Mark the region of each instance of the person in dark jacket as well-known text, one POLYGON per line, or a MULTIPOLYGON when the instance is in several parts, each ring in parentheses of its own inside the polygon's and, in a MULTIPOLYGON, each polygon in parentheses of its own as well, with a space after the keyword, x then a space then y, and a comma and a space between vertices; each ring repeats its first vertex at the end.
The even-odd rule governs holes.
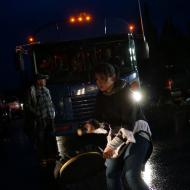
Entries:
POLYGON ((141 172, 152 151, 151 132, 148 124, 140 107, 132 98, 133 93, 126 81, 120 80, 114 67, 110 64, 104 63, 95 67, 95 75, 96 81, 99 91, 96 101, 96 105, 95 118, 99 125, 98 127, 93 125, 91 121, 87 122, 84 126, 88 133, 107 133, 107 144, 103 152, 103 157, 106 158, 106 172, 107 186, 109 190, 119 190, 123 189, 138 190, 148 190, 148 187, 141 177, 141 172))

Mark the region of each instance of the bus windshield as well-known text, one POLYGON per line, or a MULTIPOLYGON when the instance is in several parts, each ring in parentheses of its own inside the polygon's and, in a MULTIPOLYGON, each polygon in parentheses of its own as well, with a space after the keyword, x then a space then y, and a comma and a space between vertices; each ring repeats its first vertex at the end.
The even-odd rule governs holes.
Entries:
POLYGON ((40 44, 35 46, 34 48, 36 60, 36 64, 38 72, 50 75, 50 83, 65 83, 86 82, 90 82, 94 80, 93 72, 93 68, 96 64, 101 63, 109 62, 118 66, 120 71, 121 76, 129 73, 133 71, 134 67, 131 63, 129 54, 128 39, 127 35, 117 38, 111 37, 98 38, 87 40, 83 40, 64 42, 57 44, 40 44))

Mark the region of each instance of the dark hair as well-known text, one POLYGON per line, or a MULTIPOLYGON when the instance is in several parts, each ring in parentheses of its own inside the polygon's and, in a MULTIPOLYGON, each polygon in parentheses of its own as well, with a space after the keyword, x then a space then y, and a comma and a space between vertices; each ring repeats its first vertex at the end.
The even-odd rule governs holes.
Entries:
POLYGON ((100 122, 98 120, 94 119, 90 119, 90 120, 86 122, 94 126, 95 128, 96 129, 100 127, 100 122))
POLYGON ((48 75, 40 74, 35 74, 34 79, 34 81, 43 79, 47 79, 45 80, 49 79, 49 76, 48 75))
POLYGON ((114 67, 112 64, 106 63, 102 63, 97 65, 96 64, 94 71, 95 74, 102 74, 106 76, 107 77, 113 77, 111 76, 115 75, 117 79, 119 76, 118 68, 114 67))

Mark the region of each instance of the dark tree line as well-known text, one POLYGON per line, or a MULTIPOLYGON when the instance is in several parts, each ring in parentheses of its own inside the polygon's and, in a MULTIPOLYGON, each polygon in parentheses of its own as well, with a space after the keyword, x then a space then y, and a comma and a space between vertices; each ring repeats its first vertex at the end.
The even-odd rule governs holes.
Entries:
MULTIPOLYGON (((167 82, 171 78, 173 81, 173 88, 181 88, 183 91, 190 87, 189 80, 190 82, 190 55, 189 51, 190 35, 190 20, 187 24, 187 33, 182 32, 179 28, 176 27, 171 17, 166 18, 160 33, 159 33, 155 26, 154 22, 151 18, 149 11, 149 8, 147 4, 145 4, 143 10, 143 18, 144 28, 146 39, 149 45, 149 59, 145 61, 140 60, 139 65, 140 71, 140 75, 143 80, 150 85, 154 92, 154 93, 159 94, 166 90, 167 82)), ((139 26, 139 33, 141 29, 139 26)))

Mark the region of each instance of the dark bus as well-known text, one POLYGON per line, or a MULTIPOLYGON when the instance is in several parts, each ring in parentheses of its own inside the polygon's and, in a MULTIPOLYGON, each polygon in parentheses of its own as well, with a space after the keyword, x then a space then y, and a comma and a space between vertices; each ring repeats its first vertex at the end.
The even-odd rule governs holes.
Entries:
POLYGON ((56 131, 57 135, 66 135, 75 132, 78 127, 85 121, 92 117, 97 91, 93 74, 93 69, 96 64, 108 62, 114 64, 119 69, 121 78, 125 79, 130 83, 134 81, 139 82, 137 63, 135 44, 133 34, 129 33, 130 34, 111 35, 107 35, 90 39, 85 39, 72 41, 68 41, 56 43, 32 44, 27 48, 27 55, 31 61, 29 63, 33 74, 38 73, 48 74, 49 76, 48 86, 50 89, 51 95, 56 108, 56 131))

